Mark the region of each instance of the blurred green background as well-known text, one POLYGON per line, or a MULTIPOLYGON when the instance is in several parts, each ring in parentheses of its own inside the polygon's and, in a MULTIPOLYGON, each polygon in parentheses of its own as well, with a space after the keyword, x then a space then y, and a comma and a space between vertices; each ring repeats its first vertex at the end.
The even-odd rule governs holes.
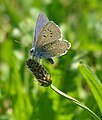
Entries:
POLYGON ((30 57, 29 52, 32 46, 34 29, 36 22, 37 17, 41 10, 48 16, 49 20, 53 21, 58 24, 62 31, 64 38, 71 42, 72 46, 67 54, 59 58, 54 59, 55 63, 56 64, 52 65, 45 60, 43 62, 44 65, 48 70, 52 77, 53 83, 59 89, 82 102, 97 114, 101 119, 102 114, 100 109, 98 105, 98 101, 96 101, 86 81, 79 71, 78 66, 81 59, 93 70, 102 83, 102 0, 0 0, 0 120, 94 120, 87 112, 71 102, 60 96, 50 89, 50 87, 41 87, 25 64, 25 61, 30 57), (20 42, 22 44, 18 44, 15 40, 20 42))

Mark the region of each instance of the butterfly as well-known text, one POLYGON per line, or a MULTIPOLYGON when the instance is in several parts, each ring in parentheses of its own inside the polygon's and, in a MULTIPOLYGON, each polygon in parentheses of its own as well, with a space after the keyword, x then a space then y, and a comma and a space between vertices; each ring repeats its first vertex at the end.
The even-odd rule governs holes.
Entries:
POLYGON ((59 27, 52 21, 49 21, 49 20, 46 15, 42 12, 40 12, 39 16, 38 16, 35 28, 34 37, 34 41, 32 47, 30 51, 30 55, 31 53, 32 57, 36 57, 38 61, 39 57, 41 59, 46 59, 51 63, 53 64, 54 62, 52 58, 54 57, 58 57, 63 55, 67 53, 71 46, 71 43, 66 40, 63 40, 61 31, 59 27))
POLYGON ((51 77, 47 70, 45 69, 43 65, 41 65, 36 61, 32 59, 29 58, 26 62, 26 63, 28 67, 32 72, 35 76, 37 80, 41 83, 41 86, 47 87, 47 86, 51 85, 52 82, 51 77))

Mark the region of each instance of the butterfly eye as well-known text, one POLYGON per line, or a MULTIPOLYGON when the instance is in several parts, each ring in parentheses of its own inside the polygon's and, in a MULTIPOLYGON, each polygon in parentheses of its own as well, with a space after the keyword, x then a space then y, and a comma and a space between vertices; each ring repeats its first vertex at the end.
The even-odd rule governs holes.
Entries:
POLYGON ((31 48, 30 53, 32 54, 34 50, 34 48, 31 48))

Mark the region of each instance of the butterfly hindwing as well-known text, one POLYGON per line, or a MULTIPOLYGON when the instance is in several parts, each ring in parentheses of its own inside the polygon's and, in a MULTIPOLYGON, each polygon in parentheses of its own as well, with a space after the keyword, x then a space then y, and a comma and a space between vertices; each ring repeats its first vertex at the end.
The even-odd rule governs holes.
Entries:
POLYGON ((41 47, 42 55, 44 58, 58 57, 63 55, 67 53, 65 52, 68 52, 68 50, 71 46, 71 45, 68 41, 64 40, 63 41, 59 40, 54 40, 56 41, 53 41, 41 47))

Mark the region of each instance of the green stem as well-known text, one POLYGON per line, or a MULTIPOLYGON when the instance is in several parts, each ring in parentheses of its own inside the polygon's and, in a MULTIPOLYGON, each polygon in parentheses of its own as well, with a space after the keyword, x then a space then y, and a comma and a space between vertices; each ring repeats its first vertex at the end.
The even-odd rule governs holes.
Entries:
POLYGON ((58 89, 52 84, 51 83, 51 87, 50 85, 51 89, 52 89, 57 93, 62 96, 70 100, 74 103, 78 105, 79 106, 84 109, 91 114, 91 115, 99 120, 101 120, 95 113, 83 104, 79 102, 79 101, 72 97, 66 94, 58 89))

